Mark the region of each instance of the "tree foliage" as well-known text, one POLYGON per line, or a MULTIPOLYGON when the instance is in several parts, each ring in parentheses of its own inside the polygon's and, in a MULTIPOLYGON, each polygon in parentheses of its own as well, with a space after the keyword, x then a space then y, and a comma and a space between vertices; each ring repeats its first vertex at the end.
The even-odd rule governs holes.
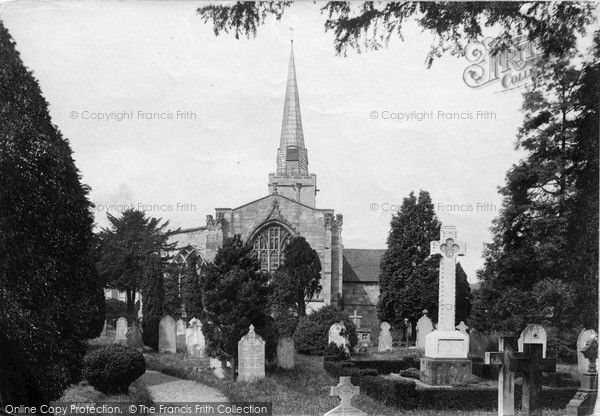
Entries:
MULTIPOLYGON (((88 199, 89 188, 80 182, 80 175, 74 163, 70 146, 50 118, 48 105, 36 80, 23 63, 13 40, 4 26, 0 21, 0 135, 0 332, 7 337, 35 376, 48 400, 58 398, 65 387, 79 378, 86 338, 98 336, 102 328, 104 308, 102 284, 94 268, 92 205, 88 199)), ((0 386, 0 404, 14 403, 10 390, 0 386)), ((31 398, 31 402, 38 402, 38 398, 31 398)))
POLYGON ((296 330, 293 337, 296 349, 300 352, 307 354, 318 355, 324 355, 328 347, 329 331, 334 323, 342 322, 346 329, 339 334, 347 337, 351 352, 358 342, 358 338, 356 332, 356 327, 349 317, 347 313, 331 305, 327 305, 300 319, 296 330))
POLYGON ((579 327, 596 327, 598 312, 598 154, 600 57, 596 32, 595 46, 582 65, 572 52, 558 58, 543 60, 540 64, 531 90, 526 93, 523 108, 525 119, 518 136, 517 147, 526 151, 527 157, 513 166, 506 176, 506 185, 499 190, 503 197, 503 207, 493 226, 493 242, 486 247, 484 268, 479 275, 482 285, 476 296, 472 325, 481 330, 519 331, 528 323, 539 323, 556 329, 565 335, 579 327))
POLYGON ((201 285, 204 309, 200 317, 202 324, 202 331, 207 341, 207 354, 223 360, 232 359, 236 364, 238 342, 248 331, 250 324, 254 325, 256 333, 265 339, 267 358, 272 357, 275 352, 276 344, 272 318, 269 314, 269 296, 268 275, 260 271, 260 264, 250 245, 243 243, 239 235, 228 239, 218 251, 213 262, 207 265, 201 276, 201 285))
POLYGON ((438 305, 438 268, 439 260, 434 257, 429 257, 430 247, 430 242, 439 239, 440 224, 436 217, 430 195, 425 191, 420 191, 418 199, 411 191, 409 196, 403 200, 400 210, 391 218, 391 229, 387 240, 388 248, 381 261, 381 267, 379 279, 380 293, 377 310, 379 320, 387 322, 396 327, 401 327, 404 318, 408 318, 413 324, 418 320, 423 309, 428 309, 431 318, 435 321, 437 317, 438 305))
POLYGON ((143 317, 142 324, 144 344, 158 351, 159 325, 161 319, 165 313, 164 304, 164 273, 165 267, 163 262, 159 255, 154 254, 147 259, 144 265, 143 276, 140 287, 143 301, 142 310, 143 317))
POLYGON ((322 268, 318 253, 310 245, 304 237, 299 236, 291 239, 290 243, 284 249, 285 259, 283 265, 280 269, 288 275, 290 279, 284 279, 281 281, 293 285, 288 289, 296 295, 294 301, 297 307, 298 316, 306 316, 306 303, 313 299, 314 296, 322 290, 320 283, 321 275, 320 273, 322 268))
MULTIPOLYGON (((389 41, 394 38, 404 40, 404 29, 408 21, 414 20, 424 29, 435 35, 435 41, 427 56, 428 67, 438 57, 449 51, 453 55, 463 56, 467 43, 482 39, 485 28, 493 28, 501 31, 493 44, 492 54, 510 47, 517 36, 524 34, 531 41, 537 41, 546 54, 561 55, 575 45, 577 34, 585 33, 586 28, 593 20, 594 4, 585 2, 522 2, 518 1, 492 2, 475 1, 471 2, 416 2, 412 1, 390 2, 344 2, 330 1, 321 8, 321 13, 325 15, 325 30, 334 33, 334 46, 337 53, 345 55, 348 50, 362 51, 379 49, 388 45, 389 41)), ((233 30, 236 38, 256 36, 258 26, 263 25, 268 15, 280 20, 290 2, 236 2, 229 6, 213 5, 200 7, 198 11, 205 23, 212 22, 215 35, 233 30)))
POLYGON ((101 255, 99 263, 99 269, 108 286, 126 292, 127 298, 128 321, 135 319, 134 307, 135 293, 139 290, 144 272, 144 266, 150 257, 156 255, 162 255, 173 250, 175 244, 167 243, 168 236, 164 229, 168 226, 168 221, 162 224, 160 219, 146 217, 143 211, 128 209, 118 218, 109 214, 107 216, 111 227, 102 229, 99 234, 101 255))

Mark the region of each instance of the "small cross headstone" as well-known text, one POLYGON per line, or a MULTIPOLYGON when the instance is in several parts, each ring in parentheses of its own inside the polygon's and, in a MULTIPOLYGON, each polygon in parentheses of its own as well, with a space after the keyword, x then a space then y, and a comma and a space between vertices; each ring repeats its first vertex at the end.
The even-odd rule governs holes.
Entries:
POLYGON ((543 358, 546 358, 547 335, 546 331, 543 326, 536 324, 529 324, 523 331, 518 341, 519 352, 523 352, 523 345, 526 343, 535 343, 543 345, 543 358))
POLYGON ((456 326, 457 331, 458 330, 465 335, 468 335, 467 329, 469 329, 469 327, 463 322, 465 321, 460 321, 459 325, 456 326))
POLYGON ((127 332, 126 336, 127 340, 127 345, 134 348, 139 349, 143 349, 143 337, 142 332, 135 321, 134 321, 132 325, 127 332))
POLYGON ((360 389, 358 386, 353 386, 351 382, 351 376, 340 377, 339 385, 331 388, 330 396, 335 396, 339 397, 341 401, 340 405, 329 411, 323 416, 366 416, 366 413, 352 406, 351 403, 352 397, 359 395, 360 389))
POLYGON ((168 352, 172 353, 176 353, 176 324, 173 318, 169 315, 165 315, 159 322, 159 352, 161 353, 168 352))
POLYGON ((390 332, 391 325, 387 322, 382 322, 380 326, 381 330, 379 335, 379 339, 378 352, 384 352, 393 350, 392 346, 393 342, 392 336, 390 332))
POLYGON ((176 352, 186 352, 187 347, 186 346, 186 322, 182 319, 178 319, 176 323, 176 352))
POLYGON ((510 370, 509 366, 510 362, 510 358, 514 353, 514 349, 513 345, 515 342, 515 337, 500 337, 499 344, 499 352, 485 352, 485 364, 490 365, 497 365, 501 366, 498 378, 498 416, 514 416, 515 412, 514 407, 514 387, 515 373, 510 370))
POLYGON ((434 330, 433 324, 431 320, 427 315, 428 311, 426 309, 423 311, 423 315, 417 322, 416 329, 417 333, 416 344, 416 348, 424 349, 426 345, 426 336, 434 330))
POLYGON ((115 343, 126 343, 127 339, 126 337, 127 329, 127 319, 124 317, 120 317, 117 321, 116 330, 116 334, 115 343))
POLYGON ((362 316, 358 315, 356 310, 354 310, 354 314, 350 316, 350 318, 353 322, 355 325, 357 329, 361 327, 361 324, 362 316))
POLYGON ((286 369, 293 369, 295 364, 295 350, 294 341, 292 337, 287 337, 279 339, 277 347, 277 362, 279 367, 286 369))
POLYGON ((335 323, 330 327, 328 341, 328 345, 332 342, 338 346, 338 347, 348 349, 347 345, 348 341, 345 337, 341 335, 341 332, 346 329, 343 323, 335 323))
POLYGON ((265 342, 260 336, 255 333, 253 325, 250 325, 248 334, 242 337, 238 343, 238 376, 237 381, 245 381, 250 382, 265 378, 265 342))
MULTIPOLYGON (((542 406, 541 400, 542 390, 542 372, 556 372, 556 359, 542 358, 542 345, 538 343, 532 344, 525 343, 523 347, 524 353, 511 353, 510 350, 499 353, 492 353, 486 352, 486 363, 497 365, 507 366, 509 371, 514 373, 519 372, 523 374, 522 405, 522 416, 541 416, 542 406)), ((504 390, 506 385, 499 385, 498 388, 504 390)))

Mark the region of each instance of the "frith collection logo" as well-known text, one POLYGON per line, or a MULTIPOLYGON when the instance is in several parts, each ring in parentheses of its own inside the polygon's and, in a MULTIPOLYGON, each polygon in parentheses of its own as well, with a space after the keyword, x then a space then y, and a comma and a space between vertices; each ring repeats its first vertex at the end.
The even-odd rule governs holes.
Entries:
POLYGON ((472 64, 463 71, 463 79, 467 86, 475 89, 499 82, 504 91, 522 87, 528 83, 534 74, 536 62, 541 58, 542 54, 535 43, 522 38, 511 48, 498 54, 490 54, 493 38, 487 38, 482 42, 473 42, 468 45, 465 52, 465 56, 472 64))

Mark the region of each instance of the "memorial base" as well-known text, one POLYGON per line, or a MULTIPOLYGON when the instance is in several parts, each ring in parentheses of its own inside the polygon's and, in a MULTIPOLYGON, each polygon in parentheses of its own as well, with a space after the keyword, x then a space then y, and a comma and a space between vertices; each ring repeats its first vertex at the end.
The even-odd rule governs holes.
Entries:
POLYGON ((472 373, 472 363, 469 359, 459 358, 433 358, 425 357, 420 359, 421 381, 428 385, 435 386, 450 386, 464 383, 469 379, 472 373))
POLYGON ((567 416, 585 416, 593 414, 595 401, 598 395, 598 373, 584 373, 581 377, 581 386, 578 390, 575 396, 566 406, 567 416))

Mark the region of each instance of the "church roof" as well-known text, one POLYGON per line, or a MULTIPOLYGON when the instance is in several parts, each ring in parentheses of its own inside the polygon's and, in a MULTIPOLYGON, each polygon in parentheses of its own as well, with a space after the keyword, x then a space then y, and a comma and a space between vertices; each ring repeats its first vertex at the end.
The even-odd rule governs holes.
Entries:
POLYGON ((386 251, 385 249, 349 249, 343 248, 343 282, 356 282, 377 283, 380 270, 380 261, 386 251))
POLYGON ((276 176, 283 176, 288 175, 295 176, 308 176, 308 164, 307 151, 305 147, 304 140, 297 82, 293 49, 293 43, 290 56, 286 89, 280 143, 277 155, 277 167, 276 176))

